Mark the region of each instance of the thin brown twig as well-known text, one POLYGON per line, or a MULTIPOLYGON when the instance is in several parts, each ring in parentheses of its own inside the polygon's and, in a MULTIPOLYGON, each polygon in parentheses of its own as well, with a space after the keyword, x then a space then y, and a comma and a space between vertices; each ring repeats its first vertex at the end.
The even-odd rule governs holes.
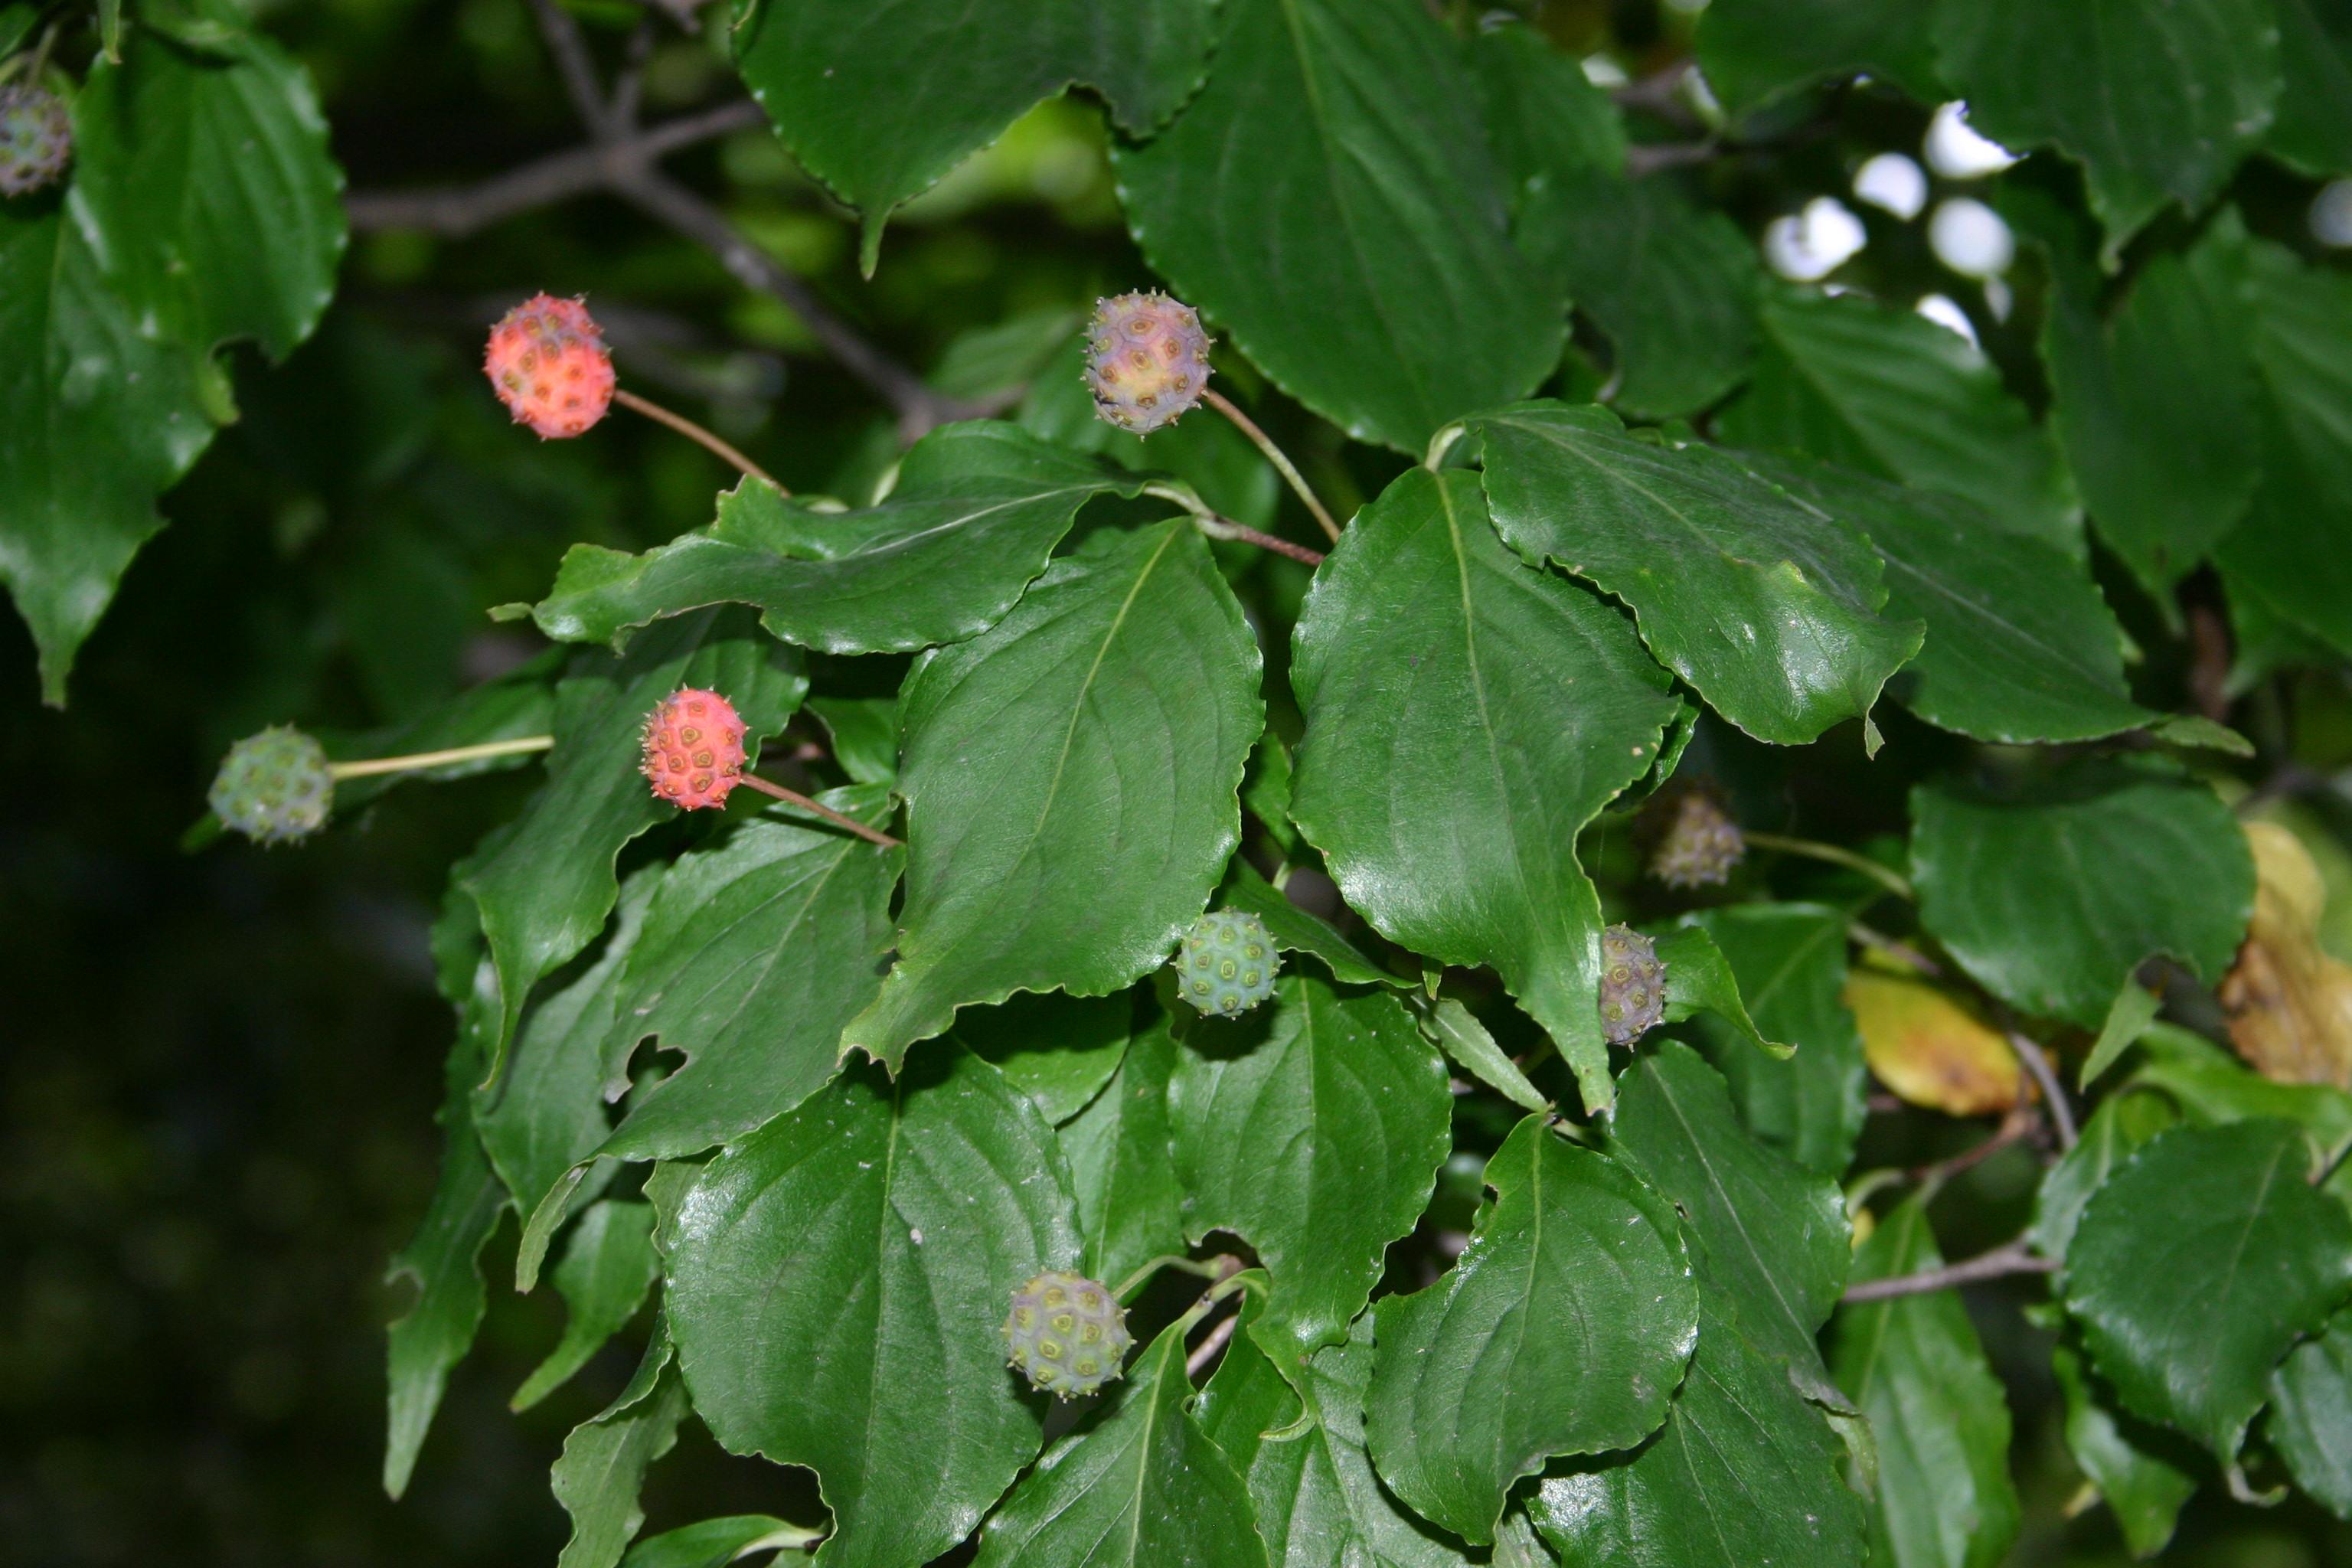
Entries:
POLYGON ((834 358, 890 404, 899 417, 902 434, 913 438, 941 424, 972 416, 971 410, 959 401, 938 395, 911 372, 895 363, 821 303, 811 287, 742 234, 718 208, 648 165, 628 172, 609 184, 615 193, 710 251, 739 282, 773 296, 793 310, 834 358))
POLYGON ((1195 519, 1200 527, 1212 536, 1249 543, 1299 562, 1311 567, 1319 566, 1326 558, 1324 552, 1221 517, 1195 519))
POLYGON ((614 388, 613 401, 683 435, 743 472, 763 480, 788 497, 791 492, 770 473, 733 446, 698 424, 623 387, 614 388))
POLYGON ((1945 973, 1941 965, 1911 945, 1880 932, 1858 921, 1849 925, 1849 933, 1856 942, 1884 953, 1919 973, 1933 978, 1942 978, 1945 973))
POLYGON ((1859 1282, 1848 1287, 1842 1299, 1849 1305, 1930 1292, 2005 1277, 2054 1272, 2058 1266, 2054 1261, 2034 1255, 2021 1239, 1971 1258, 1910 1274, 1859 1282))
POLYGON ((1234 424, 1264 455, 1306 506, 1329 540, 1336 543, 1341 537, 1341 530, 1307 484, 1301 473, 1281 449, 1245 413, 1213 388, 1202 388, 1202 400, 1234 424))
POLYGON ((364 231, 412 229, 462 238, 520 213, 611 187, 614 170, 648 165, 671 153, 762 123, 764 116, 757 104, 745 98, 685 115, 610 143, 591 143, 541 158, 476 184, 396 192, 355 192, 346 198, 346 209, 353 228, 364 231))
POLYGON ((868 841, 886 847, 903 847, 903 840, 870 827, 814 800, 809 796, 749 772, 740 774, 739 782, 779 800, 796 805, 837 825, 868 841))
POLYGON ((2014 1027, 2004 1029, 2004 1036, 2026 1073, 2035 1081, 2053 1122, 2062 1152, 2074 1148, 2079 1133, 2064 1090, 2042 1047, 2014 1027))
POLYGON ((1913 1184, 1934 1188, 1976 1166, 2002 1151, 2032 1137, 2039 1121, 2031 1110, 2021 1103, 2012 1109, 1990 1136, 1947 1159, 1915 1167, 1905 1173, 1913 1184))
POLYGON ((1665 170, 1705 163, 1724 151, 1719 142, 1710 139, 1686 142, 1638 143, 1626 148, 1625 165, 1628 176, 1636 179, 1665 170))
POLYGON ((1186 1359, 1185 1369, 1188 1379, 1195 1379, 1219 1356, 1232 1338, 1239 1322, 1240 1315, 1238 1308, 1220 1319, 1210 1330, 1200 1343, 1190 1351, 1186 1359))
POLYGON ((528 0, 539 29, 553 58, 577 115, 593 134, 601 139, 608 134, 611 121, 590 51, 575 20, 554 0, 528 0))

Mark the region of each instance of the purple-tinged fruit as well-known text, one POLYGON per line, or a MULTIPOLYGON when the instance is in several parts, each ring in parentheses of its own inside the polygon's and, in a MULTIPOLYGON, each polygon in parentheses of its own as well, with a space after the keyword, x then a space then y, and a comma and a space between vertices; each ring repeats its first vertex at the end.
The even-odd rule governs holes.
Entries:
POLYGON ((1207 356, 1212 343, 1192 309, 1154 290, 1099 299, 1088 328, 1085 378, 1101 418, 1140 437, 1172 422, 1201 401, 1210 373, 1207 356))
POLYGON ((1601 937, 1602 970, 1599 990, 1599 1010, 1605 1037, 1612 1045, 1631 1045, 1662 1020, 1664 1007, 1665 972, 1651 940, 1619 923, 1605 928, 1601 937))

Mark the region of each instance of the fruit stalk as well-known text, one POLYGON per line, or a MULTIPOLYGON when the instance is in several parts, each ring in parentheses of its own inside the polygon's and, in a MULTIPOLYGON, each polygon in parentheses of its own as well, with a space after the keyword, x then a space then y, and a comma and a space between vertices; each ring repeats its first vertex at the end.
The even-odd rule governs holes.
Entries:
POLYGON ((1233 423, 1261 451, 1303 502, 1330 541, 1336 543, 1341 537, 1341 530, 1307 484, 1301 473, 1287 457, 1253 420, 1228 399, 1210 387, 1202 389, 1202 399, 1233 423))
POLYGON ((776 489, 780 494, 790 496, 790 490, 746 455, 699 424, 617 385, 612 395, 613 400, 690 438, 744 473, 759 479, 776 489))

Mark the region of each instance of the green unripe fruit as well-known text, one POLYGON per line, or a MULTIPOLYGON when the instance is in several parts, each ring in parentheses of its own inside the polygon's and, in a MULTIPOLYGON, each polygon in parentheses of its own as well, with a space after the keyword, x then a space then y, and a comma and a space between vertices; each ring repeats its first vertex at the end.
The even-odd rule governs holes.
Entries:
POLYGON ((323 826, 331 809, 333 781, 326 754, 315 739, 289 726, 275 726, 236 742, 227 753, 208 794, 208 805, 226 826, 265 845, 297 842, 323 826))
POLYGON ((1662 1020, 1664 1005, 1664 966, 1657 957, 1652 941, 1622 924, 1607 926, 1602 934, 1602 972, 1599 991, 1599 1010, 1605 1037, 1612 1045, 1630 1045, 1662 1020))
POLYGON ((1091 1394, 1122 1375, 1124 1356, 1131 1343, 1123 1310, 1104 1285, 1070 1271, 1050 1271, 1035 1277, 1015 1292, 1003 1331, 1007 1343, 1009 1364, 1025 1373, 1034 1386, 1066 1399, 1091 1394))
POLYGON ((1232 1017, 1248 1010, 1273 994, 1280 961, 1265 927, 1255 913, 1227 910, 1203 914, 1189 929, 1171 963, 1179 977, 1179 989, 1184 1000, 1203 1014, 1232 1017))
POLYGON ((1745 856, 1745 837, 1714 791, 1701 784, 1668 790, 1654 800, 1641 825, 1652 841, 1650 869, 1656 878, 1671 887, 1685 889, 1724 884, 1745 856))
POLYGON ((64 100, 37 83, 26 81, 0 87, 0 195, 19 196, 58 184, 64 176, 72 156, 72 124, 64 100))

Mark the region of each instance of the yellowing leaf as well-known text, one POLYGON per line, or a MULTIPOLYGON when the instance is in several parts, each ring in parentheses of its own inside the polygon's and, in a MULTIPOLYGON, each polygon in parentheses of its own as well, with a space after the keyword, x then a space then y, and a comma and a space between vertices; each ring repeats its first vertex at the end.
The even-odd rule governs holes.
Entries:
POLYGON ((2260 822, 2245 826, 2256 868, 2257 893, 2247 938, 2219 991, 2230 1018, 2230 1035, 2237 1052, 2267 1078, 2284 1082, 2322 1083, 2352 1089, 2352 967, 2325 953, 2316 938, 2326 894, 2319 868, 2298 837, 2282 826, 2260 822))
POLYGON ((2021 1086, 2017 1058, 2003 1037, 1956 996, 1926 982, 1857 967, 1849 975, 1843 998, 1856 1018, 1870 1070, 1894 1093, 1911 1103, 1959 1117, 2006 1111, 2017 1103, 2021 1086))

